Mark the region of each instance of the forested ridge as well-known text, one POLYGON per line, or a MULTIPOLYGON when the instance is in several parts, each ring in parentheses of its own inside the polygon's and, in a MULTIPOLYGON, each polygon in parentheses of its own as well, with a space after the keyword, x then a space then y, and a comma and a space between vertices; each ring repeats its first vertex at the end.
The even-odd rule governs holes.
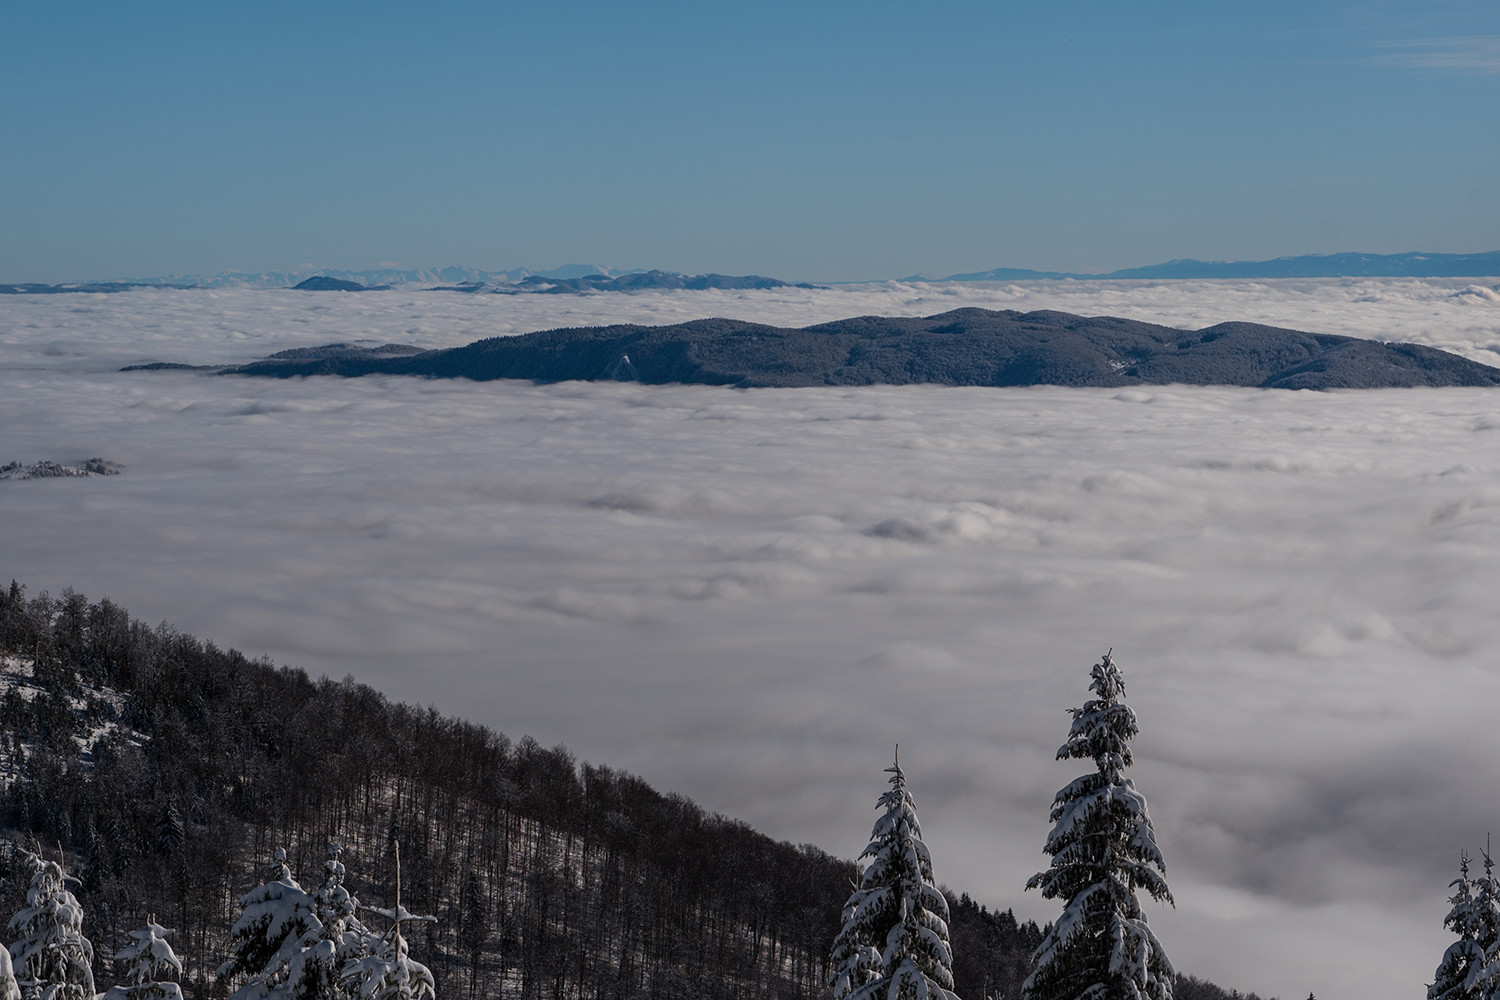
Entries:
MULTIPOLYGON (((623 325, 560 329, 483 339, 461 347, 420 352, 397 344, 371 350, 346 343, 284 352, 250 364, 222 369, 222 373, 273 377, 398 374, 437 378, 629 381, 737 386, 742 388, 929 384, 997 387, 1039 385, 1114 387, 1175 384, 1256 386, 1264 388, 1305 389, 1500 385, 1500 369, 1427 346, 1312 333, 1244 322, 1225 322, 1195 332, 1110 316, 1086 317, 1048 310, 1025 313, 968 307, 926 317, 861 316, 795 329, 720 318, 661 326, 623 325)), ((187 366, 159 363, 126 367, 125 371, 187 366)))
MULTIPOLYGON (((399 845, 403 904, 439 920, 410 930, 411 956, 431 968, 439 996, 543 998, 814 997, 826 995, 829 954, 858 867, 812 846, 782 843, 623 772, 577 760, 564 746, 552 748, 388 699, 351 679, 335 681, 216 647, 165 625, 149 626, 106 599, 93 603, 73 591, 30 598, 15 582, 0 592, 0 765, 4 836, 0 849, 0 909, 10 912, 26 893, 22 849, 65 861, 82 907, 100 987, 118 980, 110 958, 150 916, 174 928, 185 997, 225 997, 238 983, 216 976, 243 893, 260 882, 277 847, 297 879, 316 883, 330 840, 344 844, 349 888, 366 904, 391 906, 399 845)), ((954 991, 969 999, 1016 997, 1044 930, 950 893, 954 991)), ((1211 984, 1179 979, 1181 1000, 1218 1000, 1229 995, 1211 984)))

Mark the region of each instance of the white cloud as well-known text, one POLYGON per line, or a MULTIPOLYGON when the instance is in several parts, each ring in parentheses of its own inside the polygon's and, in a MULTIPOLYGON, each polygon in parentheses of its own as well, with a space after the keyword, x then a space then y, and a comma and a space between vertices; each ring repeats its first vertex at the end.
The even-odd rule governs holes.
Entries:
POLYGON ((1429 978, 1446 942, 1439 923, 1457 854, 1495 825, 1486 792, 1500 777, 1494 725, 1500 579, 1500 397, 1484 389, 1295 393, 1224 388, 1128 390, 891 388, 779 390, 368 379, 279 381, 106 370, 126 359, 241 360, 273 349, 361 337, 438 345, 562 322, 662 321, 714 314, 798 324, 862 312, 930 313, 967 303, 1111 313, 1195 326, 1233 318, 1485 349, 1500 341, 1500 306, 1457 292, 1470 282, 1339 281, 932 287, 541 300, 388 293, 317 297, 234 291, 0 299, 0 461, 107 457, 127 466, 118 478, 0 483, 0 572, 55 591, 68 585, 229 645, 377 687, 628 769, 783 837, 853 856, 862 846, 892 742, 901 741, 942 881, 1043 920, 1055 909, 1019 888, 1041 863, 1049 798, 1078 768, 1052 759, 1097 655, 1114 646, 1142 723, 1136 779, 1151 801, 1180 908, 1152 916, 1180 968, 1265 995, 1407 996, 1429 978))
POLYGON ((1377 44, 1380 53, 1375 57, 1379 64, 1404 68, 1445 70, 1466 73, 1492 74, 1500 72, 1500 35, 1474 35, 1470 36, 1420 39, 1377 44))
POLYGON ((363 293, 305 293, 282 289, 152 290, 87 295, 7 296, 0 310, 0 362, 9 366, 102 370, 142 361, 206 364, 240 363, 283 349, 342 341, 401 342, 431 348, 457 346, 482 338, 557 327, 618 323, 664 324, 717 315, 795 327, 863 314, 929 315, 967 306, 1019 310, 1054 309, 1090 315, 1118 315, 1190 329, 1232 320, 1258 322, 1318 332, 1426 344, 1492 364, 1500 347, 1500 293, 1472 278, 1444 279, 1349 278, 1175 281, 1053 281, 961 284, 885 283, 827 288, 586 295, 470 295, 405 288, 363 293))

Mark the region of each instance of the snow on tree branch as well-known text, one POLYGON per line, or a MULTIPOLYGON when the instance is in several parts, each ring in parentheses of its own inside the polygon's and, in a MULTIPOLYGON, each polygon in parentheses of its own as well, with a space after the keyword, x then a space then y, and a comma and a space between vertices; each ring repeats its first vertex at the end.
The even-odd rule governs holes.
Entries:
POLYGON ((1126 687, 1110 651, 1092 668, 1090 688, 1098 697, 1071 711, 1073 718, 1067 742, 1058 750, 1057 759, 1093 759, 1096 770, 1069 783, 1056 796, 1049 816, 1054 824, 1043 849, 1053 858, 1050 868, 1028 879, 1027 889, 1039 888, 1044 897, 1065 899, 1065 908, 1035 953, 1036 968, 1022 987, 1026 1000, 1171 1000, 1175 972, 1140 908, 1137 892, 1143 890, 1157 901, 1173 902, 1164 875, 1166 866, 1156 842, 1145 799, 1122 773, 1132 762, 1129 741, 1138 731, 1135 715, 1122 701, 1126 687))

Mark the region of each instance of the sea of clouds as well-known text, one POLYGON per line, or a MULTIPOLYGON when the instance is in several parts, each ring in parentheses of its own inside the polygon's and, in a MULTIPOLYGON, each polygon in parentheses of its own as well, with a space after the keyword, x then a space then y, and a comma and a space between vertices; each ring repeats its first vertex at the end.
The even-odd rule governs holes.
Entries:
POLYGON ((481 297, 432 292, 156 291, 0 298, 0 462, 105 458, 125 466, 120 477, 0 483, 0 574, 57 592, 67 585, 226 645, 342 677, 635 772, 772 834, 853 857, 864 845, 894 743, 899 742, 940 880, 987 903, 1045 921, 1058 907, 1020 889, 1042 865, 1050 797, 1081 769, 1053 759, 1097 657, 1113 646, 1141 724, 1134 778, 1150 801, 1178 908, 1147 911, 1180 969, 1265 996, 1393 998, 1422 990, 1449 939, 1440 926, 1459 853, 1499 825, 1500 394, 1469 389, 1318 393, 1182 387, 1121 390, 906 387, 736 390, 716 387, 358 379, 256 380, 183 371, 116 373, 121 363, 236 363, 289 347, 357 340, 439 346, 551 326, 674 321, 716 314, 793 326, 864 313, 926 315, 965 305, 1120 315, 1194 328, 1233 318, 1441 346, 1479 360, 1500 361, 1500 294, 1464 280, 1353 280, 1230 282, 1050 282, 977 286, 890 284, 813 290, 481 297))

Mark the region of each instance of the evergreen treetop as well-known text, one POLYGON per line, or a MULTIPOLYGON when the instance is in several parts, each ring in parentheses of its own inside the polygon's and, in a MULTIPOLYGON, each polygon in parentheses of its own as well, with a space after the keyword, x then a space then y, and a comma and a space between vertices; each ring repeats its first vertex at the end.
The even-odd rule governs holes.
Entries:
POLYGON ((143 928, 127 932, 131 942, 115 954, 114 959, 126 963, 129 986, 115 986, 106 992, 100 1000, 182 1000, 180 986, 168 977, 182 975, 182 965, 166 938, 174 932, 155 923, 153 917, 143 928))
MULTIPOLYGON (((1466 1000, 1471 997, 1486 1000, 1500 1000, 1500 879, 1496 878, 1494 862, 1487 845, 1483 855, 1485 873, 1473 881, 1472 896, 1461 917, 1467 924, 1474 948, 1481 952, 1482 958, 1467 963, 1466 974, 1461 982, 1455 983, 1436 977, 1433 988, 1443 985, 1455 985, 1460 989, 1452 995, 1458 1000, 1466 1000)), ((1458 970, 1448 968, 1448 956, 1445 952, 1443 964, 1439 968, 1439 975, 1446 972, 1451 976, 1458 970)), ((1455 943, 1466 958, 1471 950, 1465 946, 1461 931, 1460 941, 1455 943)))
POLYGON ((948 938, 948 908, 945 896, 935 887, 930 853, 921 839, 920 823, 898 759, 888 771, 892 788, 881 796, 878 805, 886 810, 875 822, 870 842, 859 859, 871 859, 843 910, 843 927, 833 945, 829 983, 837 1000, 862 1000, 883 996, 890 998, 953 998, 952 959, 948 938))
POLYGON ((0 1000, 21 1000, 21 991, 14 972, 9 950, 4 947, 0 947, 0 1000))
POLYGON ((23 852, 33 869, 33 876, 27 894, 27 905, 12 917, 8 927, 20 934, 9 950, 23 995, 34 995, 43 1000, 93 1000, 95 991, 92 971, 93 947, 82 931, 83 909, 66 886, 67 878, 60 864, 48 861, 35 854, 23 852))
POLYGON ((242 913, 229 932, 233 956, 217 969, 220 978, 239 974, 248 975, 251 979, 231 996, 236 1000, 258 1000, 286 980, 286 970, 303 949, 303 937, 323 927, 316 914, 316 901, 292 877, 285 863, 285 850, 277 849, 269 881, 241 897, 242 913))
POLYGON ((1467 852, 1461 852, 1460 877, 1449 884, 1455 891, 1450 900, 1452 906, 1443 925, 1460 936, 1446 951, 1427 993, 1428 1000, 1479 1000, 1484 995, 1480 981, 1484 970, 1486 950, 1482 940, 1493 935, 1493 921, 1486 919, 1484 902, 1476 895, 1476 883, 1469 876, 1470 860, 1467 852))
POLYGON ((401 904, 400 845, 398 840, 395 844, 396 877, 394 906, 390 908, 360 907, 366 911, 385 917, 391 923, 387 933, 371 942, 373 946, 364 954, 349 959, 344 965, 339 984, 357 995, 362 1000, 436 1000, 435 978, 426 966, 410 958, 407 942, 401 932, 402 923, 435 923, 438 917, 413 915, 401 904))
POLYGON ((1058 759, 1081 758, 1094 760, 1095 772, 1079 777, 1056 794, 1050 817, 1054 825, 1043 850, 1053 858, 1050 868, 1030 878, 1026 889, 1039 888, 1044 897, 1065 899, 1064 910, 1035 953, 1036 967, 1022 989, 1028 1000, 1171 1000, 1175 972, 1148 924, 1135 893, 1141 889, 1158 901, 1173 901, 1164 877, 1165 863, 1156 843, 1146 801, 1122 771, 1132 763, 1129 741, 1139 731, 1133 711, 1122 702, 1126 686, 1109 652, 1092 668, 1090 688, 1098 697, 1071 711, 1073 719, 1067 742, 1057 752, 1058 759))

